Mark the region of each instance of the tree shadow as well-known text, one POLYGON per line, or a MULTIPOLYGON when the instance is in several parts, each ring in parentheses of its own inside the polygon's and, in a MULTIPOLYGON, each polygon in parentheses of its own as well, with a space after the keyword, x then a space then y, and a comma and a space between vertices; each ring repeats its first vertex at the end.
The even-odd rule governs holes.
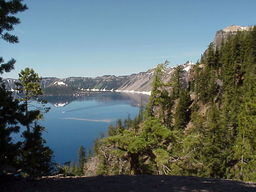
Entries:
POLYGON ((22 191, 31 192, 59 192, 57 191, 66 192, 72 191, 77 192, 130 192, 197 192, 256 192, 256 184, 237 181, 214 179, 185 176, 167 176, 145 175, 133 176, 121 175, 119 176, 108 176, 86 177, 63 177, 45 178, 34 180, 15 178, 12 177, 1 179, 0 188, 2 192, 24 192, 22 191))

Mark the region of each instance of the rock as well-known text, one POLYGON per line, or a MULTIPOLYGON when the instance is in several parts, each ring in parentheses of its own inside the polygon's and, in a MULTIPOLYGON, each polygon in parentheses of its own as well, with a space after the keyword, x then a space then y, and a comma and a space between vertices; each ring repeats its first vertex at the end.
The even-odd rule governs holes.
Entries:
POLYGON ((247 31, 251 29, 253 27, 249 26, 242 26, 233 25, 229 26, 216 32, 215 38, 213 44, 214 42, 215 47, 218 48, 221 46, 222 42, 223 41, 224 41, 231 35, 233 35, 240 31, 247 31))

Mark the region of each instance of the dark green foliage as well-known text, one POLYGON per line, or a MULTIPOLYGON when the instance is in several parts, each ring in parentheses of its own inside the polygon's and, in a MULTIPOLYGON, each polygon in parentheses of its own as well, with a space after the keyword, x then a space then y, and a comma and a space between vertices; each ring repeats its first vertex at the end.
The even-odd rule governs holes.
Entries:
POLYGON ((13 59, 12 59, 6 63, 4 63, 4 60, 1 56, 0 59, 0 74, 3 74, 5 72, 10 72, 13 68, 14 70, 14 65, 16 61, 13 59))
POLYGON ((86 152, 84 147, 82 146, 80 146, 78 153, 79 166, 81 174, 82 176, 83 173, 84 165, 86 161, 86 152))
POLYGON ((116 121, 116 125, 115 126, 111 125, 108 128, 108 135, 111 136, 115 135, 122 134, 122 133, 126 127, 127 129, 128 127, 131 122, 132 121, 128 118, 129 119, 125 120, 124 124, 125 124, 127 125, 123 125, 123 123, 121 119, 119 119, 116 121))
POLYGON ((174 99, 177 99, 179 97, 181 88, 182 88, 181 83, 181 72, 182 74, 181 66, 177 66, 172 76, 172 78, 170 84, 173 90, 172 92, 173 92, 172 94, 174 99))
POLYGON ((166 70, 166 68, 169 62, 165 60, 165 63, 161 64, 159 64, 156 68, 154 72, 154 78, 152 84, 152 88, 151 95, 149 99, 149 101, 145 110, 145 117, 147 118, 154 117, 158 117, 162 123, 166 126, 170 128, 172 124, 172 115, 171 110, 174 103, 174 98, 175 98, 174 94, 170 94, 166 89, 167 85, 169 84, 163 82, 164 74, 166 70))
POLYGON ((190 118, 190 109, 191 101, 190 96, 188 91, 183 89, 180 89, 180 93, 178 105, 177 105, 174 118, 175 122, 174 128, 175 127, 177 129, 184 129, 188 122, 189 122, 190 118))
POLYGON ((219 72, 221 63, 219 63, 219 57, 220 53, 217 49, 215 52, 213 44, 210 44, 202 59, 201 63, 198 63, 195 69, 196 70, 195 85, 195 92, 197 93, 198 99, 205 103, 210 102, 208 101, 213 101, 214 97, 218 93, 218 89, 217 80, 219 77, 219 72))
POLYGON ((50 175, 52 168, 52 155, 53 153, 50 148, 45 146, 45 141, 42 137, 42 132, 44 131, 44 127, 40 126, 37 122, 43 117, 43 112, 48 111, 43 107, 37 107, 32 110, 28 102, 32 102, 32 98, 35 101, 39 101, 38 96, 42 95, 42 91, 40 83, 41 79, 37 73, 32 69, 26 68, 20 72, 19 77, 19 83, 17 83, 18 88, 17 88, 20 94, 20 99, 23 104, 25 108, 24 116, 26 116, 22 122, 26 127, 26 131, 24 131, 23 135, 24 141, 21 147, 21 159, 22 173, 26 176, 36 177, 44 175, 50 175))
MULTIPOLYGON (((39 82, 40 80, 38 76, 33 70, 26 69, 20 73, 20 79, 21 83, 19 87, 20 92, 23 94, 23 102, 13 98, 11 93, 7 91, 3 83, 2 78, 0 78, 0 134, 1 149, 0 164, 0 173, 7 172, 5 167, 11 166, 15 169, 21 168, 24 175, 36 177, 37 176, 46 175, 50 173, 52 166, 51 160, 52 156, 52 152, 49 148, 44 146, 45 141, 42 138, 42 132, 44 128, 36 123, 36 120, 42 117, 39 110, 29 110, 28 103, 33 97, 41 94, 41 88, 39 82), (11 136, 12 133, 19 133, 20 125, 26 126, 27 130, 23 134, 24 142, 13 143, 11 136), (31 126, 32 122, 34 126, 31 126)), ((18 43, 18 37, 9 33, 14 29, 14 25, 19 24, 20 22, 19 18, 15 17, 14 15, 27 9, 26 5, 22 3, 22 0, 9 0, 11 1, 0 0, 0 37, 4 40, 10 43, 18 43)), ((13 59, 5 63, 2 57, 0 59, 0 74, 8 72, 14 68, 15 60, 13 59)))
POLYGON ((22 156, 22 164, 21 162, 22 169, 22 173, 26 176, 36 177, 50 174, 53 168, 52 159, 53 152, 50 148, 45 146, 45 141, 42 137, 42 132, 44 128, 36 123, 31 127, 31 131, 24 131, 23 136, 25 140, 22 144, 21 152, 22 156))
POLYGON ((246 65, 244 68, 245 72, 243 79, 243 86, 241 89, 243 93, 241 107, 237 116, 237 128, 235 140, 233 148, 234 153, 233 158, 234 164, 230 171, 232 176, 237 179, 246 180, 256 180, 256 156, 255 152, 256 148, 256 90, 255 82, 256 78, 256 57, 255 53, 256 47, 255 45, 256 41, 256 29, 254 26, 254 29, 248 37, 247 44, 248 42, 246 57, 243 59, 246 65))
POLYGON ((182 68, 178 67, 174 72, 170 82, 164 84, 163 80, 166 64, 161 64, 156 68, 151 97, 145 111, 144 117, 137 122, 128 118, 123 125, 123 131, 117 131, 117 126, 123 124, 119 122, 116 126, 111 126, 109 130, 109 136, 97 142, 97 154, 101 161, 99 168, 102 174, 164 174, 187 175, 218 178, 237 179, 248 181, 256 181, 256 85, 256 26, 249 31, 238 32, 234 35, 230 35, 218 49, 211 43, 199 62, 195 65, 191 73, 192 78, 186 85, 182 80, 182 68))
POLYGON ((22 3, 22 0, 12 0, 8 1, 4 0, 1 0, 0 3, 0 37, 6 41, 10 43, 18 43, 18 37, 9 33, 10 31, 14 30, 14 25, 16 25, 20 23, 20 22, 19 18, 13 16, 19 12, 22 12, 27 9, 26 5, 22 3))
POLYGON ((19 90, 20 96, 20 100, 23 104, 25 107, 25 114, 26 118, 24 119, 23 123, 27 128, 28 133, 30 129, 30 124, 39 119, 42 117, 41 111, 38 109, 29 109, 29 104, 32 100, 33 99, 39 101, 37 98, 38 98, 38 96, 42 95, 42 91, 40 83, 41 79, 40 80, 39 75, 32 69, 26 68, 20 72, 19 75, 19 83, 16 83, 17 87, 18 92, 19 90))
POLYGON ((154 109, 155 111, 154 106, 155 106, 160 104, 162 100, 161 98, 163 97, 162 93, 162 89, 163 89, 165 85, 164 84, 162 81, 163 75, 166 69, 166 67, 169 62, 167 61, 166 60, 164 64, 159 64, 156 68, 154 72, 154 76, 152 84, 152 87, 151 96, 149 100, 148 104, 146 108, 146 115, 147 117, 151 117, 155 115, 156 115, 154 109))
POLYGON ((207 115, 207 124, 204 131, 203 136, 204 134, 204 142, 202 148, 202 161, 205 166, 204 173, 203 171, 202 175, 207 177, 208 176, 216 178, 221 178, 225 177, 226 170, 227 166, 227 159, 230 154, 229 153, 228 148, 225 147, 229 144, 227 140, 224 139, 227 133, 226 132, 227 130, 221 125, 219 110, 215 104, 213 104, 209 111, 207 115))
MULTIPOLYGON (((18 167, 18 150, 21 143, 14 143, 10 134, 19 132, 19 123, 23 123, 20 121, 24 118, 23 113, 25 110, 24 106, 19 104, 19 102, 13 98, 11 93, 7 91, 4 85, 1 76, 0 78, 0 139, 0 152, 1 150, 0 159, 0 174, 5 173, 6 171, 6 166, 11 166, 17 169, 18 167)), ((10 1, 0 0, 0 38, 10 43, 18 43, 18 37, 9 33, 14 29, 14 25, 21 23, 18 18, 13 15, 23 11, 27 8, 25 4, 23 4, 21 0, 15 0, 10 1)), ((1 56, 0 58, 0 75, 6 72, 11 71, 14 67, 15 61, 13 58, 9 61, 5 62, 1 56)))
POLYGON ((19 92, 23 94, 24 96, 24 101, 29 100, 40 95, 42 95, 42 91, 40 83, 41 82, 41 78, 39 76, 34 70, 29 68, 26 68, 23 70, 19 73, 19 83, 17 83, 19 92))
POLYGON ((7 92, 3 84, 1 85, 0 86, 0 137, 0 152, 1 150, 0 158, 0 162, 1 168, 0 173, 5 169, 4 167, 8 165, 11 166, 9 165, 16 167, 17 165, 17 161, 18 149, 20 145, 20 143, 14 143, 12 140, 11 134, 14 133, 18 133, 20 128, 18 124, 23 117, 24 108, 22 108, 19 104, 18 100, 14 100, 12 97, 10 92, 7 92))
POLYGON ((101 141, 107 145, 115 144, 117 148, 116 154, 122 155, 118 158, 124 158, 128 160, 130 169, 130 174, 138 174, 153 173, 154 170, 148 167, 145 163, 147 161, 154 161, 155 157, 153 149, 154 149, 169 141, 171 136, 169 129, 162 125, 158 119, 152 118, 148 118, 144 123, 140 133, 137 133, 132 130, 126 130, 121 134, 109 137, 101 141), (143 156, 148 157, 143 159, 143 156))

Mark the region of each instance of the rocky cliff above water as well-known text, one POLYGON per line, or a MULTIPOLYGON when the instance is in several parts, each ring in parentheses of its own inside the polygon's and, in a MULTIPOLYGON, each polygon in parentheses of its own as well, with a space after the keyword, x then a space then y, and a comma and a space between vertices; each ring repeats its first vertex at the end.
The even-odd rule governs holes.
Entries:
POLYGON ((216 47, 220 47, 222 43, 222 41, 226 39, 231 35, 235 35, 237 32, 242 31, 247 31, 251 29, 253 27, 251 26, 244 26, 233 25, 229 26, 216 32, 215 38, 213 43, 214 43, 216 47))

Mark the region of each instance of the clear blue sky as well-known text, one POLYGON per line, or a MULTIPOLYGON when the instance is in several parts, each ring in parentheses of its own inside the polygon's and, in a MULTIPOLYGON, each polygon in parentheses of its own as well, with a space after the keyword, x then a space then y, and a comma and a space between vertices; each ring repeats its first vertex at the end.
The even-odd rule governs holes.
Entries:
POLYGON ((72 0, 25 0, 29 9, 19 15, 22 23, 15 28, 15 33, 19 36, 20 44, 12 45, 1 41, 1 54, 6 60, 12 57, 17 60, 15 71, 4 76, 17 78, 19 71, 26 67, 32 67, 42 76, 68 77, 73 76, 88 76, 93 77, 106 74, 123 75, 144 71, 167 59, 171 62, 170 66, 181 64, 189 60, 196 62, 202 53, 213 39, 216 31, 230 25, 256 25, 256 0, 72 0))

